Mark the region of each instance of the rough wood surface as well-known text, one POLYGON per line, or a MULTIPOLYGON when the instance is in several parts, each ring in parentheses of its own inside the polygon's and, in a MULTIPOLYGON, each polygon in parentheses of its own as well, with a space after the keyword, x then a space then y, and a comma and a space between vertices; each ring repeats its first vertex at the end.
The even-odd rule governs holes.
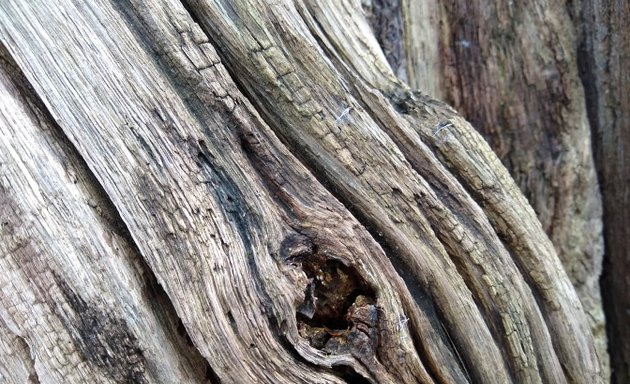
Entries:
POLYGON ((607 326, 610 342, 611 364, 613 369, 612 382, 619 384, 630 382, 630 312, 630 266, 630 253, 627 248, 630 237, 630 163, 627 159, 630 152, 630 96, 627 91, 630 87, 630 31, 630 6, 629 2, 607 1, 590 1, 584 0, 581 12, 582 42, 580 54, 581 74, 585 86, 591 125, 594 139, 595 157, 598 168, 603 197, 605 224, 604 228, 606 257, 602 286, 607 317, 607 326))
POLYGON ((578 52, 578 45, 582 40, 578 29, 589 23, 579 18, 580 3, 549 0, 519 2, 467 1, 402 1, 401 14, 405 21, 403 56, 409 84, 449 103, 477 128, 497 154, 529 201, 550 238, 588 314, 605 376, 609 376, 607 344, 599 283, 603 257, 602 204, 592 151, 591 137, 583 86, 578 75, 578 61, 593 56, 578 52))
POLYGON ((60 0, 36 3, 11 1, 0 4, 3 98, 0 131, 2 219, 1 278, 2 356, 11 356, 2 367, 12 379, 35 376, 41 381, 154 382, 291 383, 381 382, 385 383, 514 382, 593 383, 601 380, 591 332, 578 297, 540 223, 504 167, 478 133, 449 107, 410 89, 396 78, 358 2, 316 1, 99 0, 88 3, 60 0), (156 286, 155 299, 146 292, 156 286))
POLYGON ((86 382, 95 379, 99 382, 144 382, 160 380, 166 382, 201 382, 206 374, 204 361, 178 330, 177 317, 128 235, 121 227, 120 219, 80 156, 59 129, 11 63, 5 61, 0 78, 2 99, 0 116, 1 136, 0 142, 2 239, 0 243, 2 279, 2 330, 6 340, 1 355, 13 357, 2 361, 2 382, 22 383, 28 378, 35 382, 86 382))

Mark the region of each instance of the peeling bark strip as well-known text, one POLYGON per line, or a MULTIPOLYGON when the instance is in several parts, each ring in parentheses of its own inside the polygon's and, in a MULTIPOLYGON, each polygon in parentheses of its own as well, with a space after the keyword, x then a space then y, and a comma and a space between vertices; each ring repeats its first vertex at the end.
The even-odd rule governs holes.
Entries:
POLYGON ((58 375, 102 381, 269 383, 599 382, 599 368, 584 312, 552 246, 531 209, 493 153, 467 122, 445 105, 414 92, 395 77, 357 2, 315 1, 97 0, 88 4, 61 0, 39 4, 11 1, 0 4, 0 39, 51 117, 37 121, 16 95, 8 75, 0 128, 3 216, 15 217, 2 230, 1 265, 1 316, 9 331, 28 341, 38 369, 52 382, 58 375), (143 267, 151 272, 172 303, 171 321, 178 317, 194 349, 182 345, 177 329, 157 320, 150 300, 141 292, 143 267), (114 236, 109 222, 100 218, 87 198, 96 189, 129 237, 114 236), (71 155, 92 178, 71 178, 61 144, 77 148, 71 155), (38 322, 24 321, 29 303, 46 302, 38 322), (8 111, 19 107, 24 118, 16 121, 8 111), (52 124, 61 138, 45 133, 52 124), (43 342, 51 334, 62 344, 43 342), (21 120, 28 121, 28 131, 20 132, 21 120))

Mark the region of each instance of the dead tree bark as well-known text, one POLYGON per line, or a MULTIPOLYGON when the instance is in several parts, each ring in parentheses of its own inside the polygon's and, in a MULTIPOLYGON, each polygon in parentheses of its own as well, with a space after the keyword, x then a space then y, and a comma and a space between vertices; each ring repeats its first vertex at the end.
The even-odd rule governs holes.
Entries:
POLYGON ((624 2, 596 1, 569 2, 549 1, 518 2, 464 1, 421 1, 374 0, 365 2, 369 17, 389 62, 399 77, 406 80, 413 86, 445 100, 463 113, 489 142, 531 203, 553 243, 586 309, 595 338, 604 378, 609 376, 607 349, 599 283, 603 257, 602 212, 599 189, 603 191, 606 255, 604 285, 613 359, 613 382, 624 383, 630 381, 630 357, 627 331, 630 315, 624 308, 628 308, 628 258, 627 245, 630 210, 625 202, 629 196, 628 167, 623 158, 630 142, 627 136, 630 101, 624 92, 630 79, 627 63, 630 57, 628 29, 624 27, 630 19, 630 7, 624 2), (599 184, 595 176, 595 164, 599 172, 599 184), (589 128, 594 138, 591 144, 589 128))
POLYGON ((602 203, 593 158, 590 129, 583 86, 578 73, 578 59, 591 56, 578 53, 578 46, 584 40, 579 30, 585 24, 572 4, 561 1, 496 2, 485 0, 447 1, 373 1, 372 23, 379 32, 390 63, 411 85, 447 102, 463 114, 490 144, 528 199, 552 242, 588 314, 605 377, 609 376, 607 345, 599 283, 603 258, 602 203), (387 14, 389 20, 399 17, 400 23, 379 21, 387 14), (397 26, 400 32, 384 33, 397 26))
POLYGON ((537 216, 495 154, 470 124, 445 104, 413 90, 397 78, 373 34, 359 2, 321 1, 97 0, 89 3, 60 0, 48 2, 7 1, 0 5, 1 72, 0 133, 0 285, 2 377, 11 382, 267 382, 272 383, 339 382, 502 382, 597 383, 602 379, 591 330, 580 300, 537 216))
POLYGON ((630 311, 630 266, 630 253, 627 248, 630 237, 630 164, 627 160, 627 155, 630 151, 630 96, 627 91, 630 87, 630 31, 630 3, 624 2, 583 0, 581 13, 582 41, 579 57, 582 78, 585 85, 588 110, 594 141, 595 156, 602 191, 605 223, 604 229, 606 258, 602 285, 610 346, 612 373, 612 382, 620 384, 630 382, 630 311))

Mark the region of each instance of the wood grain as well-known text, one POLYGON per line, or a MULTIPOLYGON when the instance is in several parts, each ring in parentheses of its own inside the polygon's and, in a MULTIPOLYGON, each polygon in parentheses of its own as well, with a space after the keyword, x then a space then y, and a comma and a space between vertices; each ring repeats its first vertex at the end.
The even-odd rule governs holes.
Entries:
POLYGON ((591 25, 579 18, 581 4, 557 1, 511 2, 479 1, 402 2, 405 21, 405 38, 406 62, 409 84, 449 103, 477 128, 497 154, 529 201, 550 238, 588 314, 590 324, 597 341, 597 351, 603 366, 603 377, 609 377, 607 344, 599 283, 604 251, 602 226, 602 201, 593 158, 590 124, 587 118, 585 92, 578 73, 580 60, 586 60, 594 55, 578 52, 578 45, 585 41, 579 29, 591 25))
POLYGON ((96 381, 270 383, 597 382, 599 369, 588 324, 577 296, 536 216, 497 157, 470 125, 447 106, 413 91, 396 78, 357 2, 97 0, 88 4, 61 0, 43 3, 8 2, 0 7, 0 38, 5 48, 3 151, 3 215, 16 218, 3 228, 2 268, 22 278, 2 277, 2 319, 10 330, 1 349, 25 375, 34 369, 41 381, 59 381, 61 377, 96 381), (14 84, 21 84, 37 102, 38 112, 23 111, 29 132, 13 119, 11 102, 23 108, 14 84), (33 289, 42 297, 44 326, 20 321, 31 309, 33 289), (143 275, 154 276, 160 304, 141 302, 143 275), (17 338, 26 342, 35 363, 32 369, 17 338), (80 165, 72 172, 63 167, 65 156, 80 165), (37 200, 57 196, 43 211, 37 200), (61 341, 43 344, 51 334, 61 341), (34 266, 17 263, 26 256, 34 266))

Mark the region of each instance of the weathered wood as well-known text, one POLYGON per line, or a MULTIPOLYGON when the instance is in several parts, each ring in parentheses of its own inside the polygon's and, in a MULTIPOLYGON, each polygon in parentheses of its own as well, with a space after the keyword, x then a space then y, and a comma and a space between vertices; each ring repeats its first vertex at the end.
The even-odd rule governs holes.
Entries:
POLYGON ((630 28, 630 6, 628 2, 601 1, 584 0, 581 13, 582 43, 580 52, 581 76, 585 85, 590 124, 593 132, 595 155, 603 197, 605 224, 604 228, 606 256, 605 269, 602 283, 610 346, 612 373, 612 382, 620 384, 630 382, 630 312, 630 294, 630 253, 627 248, 630 237, 630 163, 627 159, 630 148, 630 96, 627 91, 630 87, 630 28))
POLYGON ((15 282, 8 273, 2 276, 1 316, 10 331, 2 353, 22 357, 25 344, 35 362, 16 357, 23 376, 34 371, 43 382, 65 375, 77 380, 162 382, 185 381, 294 383, 299 382, 562 382, 591 383, 600 381, 598 363, 585 314, 553 248, 530 206, 492 151, 470 125, 447 106, 410 90, 395 77, 358 4, 334 1, 217 1, 99 0, 86 4, 60 0, 46 3, 6 2, 0 6, 0 38, 5 47, 2 139, 2 209, 19 221, 2 228, 4 268, 25 277, 15 282), (152 276, 163 289, 159 317, 142 300, 143 274, 152 276), (34 299, 43 304, 42 327, 20 320, 34 299), (29 130, 21 130, 9 108, 10 102, 22 106, 29 130), (43 210, 37 200, 20 197, 42 189, 41 196, 56 196, 43 210), (65 340, 62 351, 40 341, 52 336, 65 340), (18 263, 25 253, 37 268, 18 263), (38 247, 36 251, 22 251, 23 243, 38 247), (177 317, 185 334, 177 335, 177 317), (173 354, 164 366, 157 363, 173 354))
POLYGON ((476 127, 498 155, 532 205, 551 240, 588 314, 602 364, 604 378, 609 376, 606 338, 599 282, 602 268, 603 248, 601 198, 592 155, 589 123, 586 116, 586 104, 582 84, 578 76, 578 46, 580 34, 575 32, 583 23, 571 17, 575 10, 566 2, 556 1, 500 2, 478 0, 474 1, 403 1, 399 17, 405 19, 403 64, 407 69, 408 82, 413 86, 449 103, 476 127))
POLYGON ((144 377, 169 381, 199 381, 205 376, 203 360, 177 331, 177 317, 152 281, 154 277, 141 260, 124 232, 119 229, 115 213, 90 173, 30 90, 25 88, 19 75, 7 71, 15 68, 5 61, 0 77, 2 98, 0 163, 2 167, 1 213, 3 222, 1 243, 3 280, 2 287, 3 331, 11 342, 3 352, 16 360, 3 360, 3 381, 22 382, 28 377, 37 382, 87 381, 102 377, 102 381, 125 381, 144 382, 144 377), (106 372, 103 378, 98 372, 99 368, 106 372), (20 351, 27 358, 17 359, 20 351))

